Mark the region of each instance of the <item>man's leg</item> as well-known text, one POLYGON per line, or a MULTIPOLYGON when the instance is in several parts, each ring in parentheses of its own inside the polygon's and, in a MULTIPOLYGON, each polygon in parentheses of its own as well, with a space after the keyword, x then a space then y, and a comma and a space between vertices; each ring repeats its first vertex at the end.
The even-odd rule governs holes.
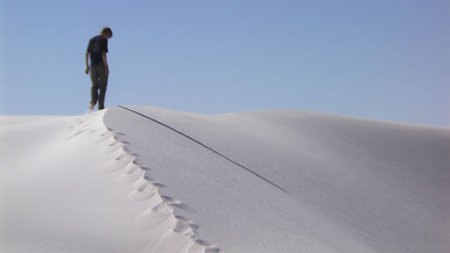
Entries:
POLYGON ((91 67, 90 71, 91 71, 90 75, 92 84, 91 91, 91 100, 89 109, 91 109, 92 110, 96 104, 98 100, 99 79, 99 73, 96 66, 92 67, 91 67))
POLYGON ((100 68, 99 71, 99 87, 100 91, 99 94, 99 101, 98 99, 99 104, 98 109, 100 110, 104 109, 104 104, 106 92, 107 88, 108 76, 106 73, 106 69, 102 66, 101 70, 100 68))

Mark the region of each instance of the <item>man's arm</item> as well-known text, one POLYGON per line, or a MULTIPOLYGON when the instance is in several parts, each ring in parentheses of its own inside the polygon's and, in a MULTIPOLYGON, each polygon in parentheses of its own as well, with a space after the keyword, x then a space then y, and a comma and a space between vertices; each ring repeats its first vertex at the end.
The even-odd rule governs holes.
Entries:
POLYGON ((88 74, 89 74, 90 70, 89 65, 89 59, 88 61, 89 57, 89 53, 90 52, 86 51, 85 58, 86 68, 85 73, 88 74))
POLYGON ((106 74, 109 75, 109 69, 107 59, 106 52, 102 52, 102 58, 105 65, 106 74))

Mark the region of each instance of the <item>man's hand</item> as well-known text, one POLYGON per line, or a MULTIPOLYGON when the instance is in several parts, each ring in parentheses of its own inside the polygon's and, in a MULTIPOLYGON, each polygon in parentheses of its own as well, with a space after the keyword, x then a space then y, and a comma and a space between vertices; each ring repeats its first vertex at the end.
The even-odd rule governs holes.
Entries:
POLYGON ((88 67, 86 67, 85 73, 88 75, 90 71, 90 68, 88 67))

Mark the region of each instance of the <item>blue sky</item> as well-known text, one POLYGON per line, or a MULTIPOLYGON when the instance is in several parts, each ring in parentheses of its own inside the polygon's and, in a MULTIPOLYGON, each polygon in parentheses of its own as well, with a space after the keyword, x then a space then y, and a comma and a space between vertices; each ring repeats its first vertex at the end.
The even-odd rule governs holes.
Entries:
POLYGON ((151 1, 145 0, 120 1, 0 0, 0 114, 59 114, 72 115, 85 113, 89 104, 90 79, 84 72, 84 55, 89 38, 98 34, 103 26, 110 26, 115 34, 109 42, 110 75, 106 105, 151 105, 206 114, 271 109, 289 109, 324 112, 385 120, 444 126, 450 126, 450 0, 391 0, 365 1, 349 0, 331 1, 199 0, 182 1, 178 0, 151 1))

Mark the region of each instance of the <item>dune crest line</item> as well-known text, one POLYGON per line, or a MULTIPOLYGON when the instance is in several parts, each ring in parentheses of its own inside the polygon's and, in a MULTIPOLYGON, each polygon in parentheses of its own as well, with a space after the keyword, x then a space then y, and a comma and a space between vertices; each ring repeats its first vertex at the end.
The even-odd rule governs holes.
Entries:
POLYGON ((122 184, 132 184, 132 189, 128 193, 128 199, 132 201, 148 203, 145 208, 139 209, 139 213, 135 218, 135 225, 142 233, 149 234, 151 238, 147 241, 142 240, 132 252, 153 252, 202 253, 206 252, 217 253, 222 250, 210 242, 203 239, 199 238, 199 225, 187 217, 182 216, 176 213, 176 210, 185 208, 185 204, 179 200, 170 196, 160 194, 160 189, 167 187, 151 176, 151 168, 139 161, 140 154, 133 151, 133 147, 128 141, 124 140, 125 134, 106 127, 103 123, 103 114, 93 115, 93 117, 78 130, 76 126, 70 127, 74 133, 66 140, 78 138, 92 141, 100 146, 100 151, 106 155, 105 162, 99 168, 100 173, 105 175, 110 174, 115 174, 116 182, 122 184))
POLYGON ((280 190, 288 194, 289 194, 285 189, 278 185, 272 182, 263 176, 254 171, 247 167, 235 161, 219 152, 203 143, 196 139, 160 121, 137 111, 124 106, 119 105, 117 106, 121 108, 137 115, 143 117, 156 123, 184 137, 210 151, 228 161, 232 163, 254 175, 266 182, 270 184, 280 190))

